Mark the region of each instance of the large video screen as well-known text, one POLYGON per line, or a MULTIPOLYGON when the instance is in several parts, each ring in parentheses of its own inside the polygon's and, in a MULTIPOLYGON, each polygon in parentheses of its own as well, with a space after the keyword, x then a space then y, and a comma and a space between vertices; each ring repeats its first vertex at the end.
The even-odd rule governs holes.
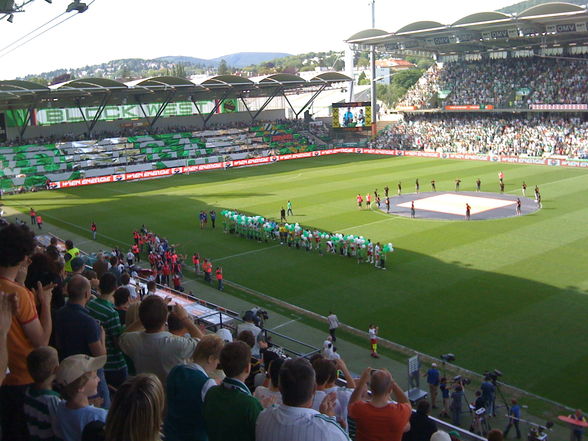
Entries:
POLYGON ((370 130, 372 122, 372 111, 370 102, 352 102, 348 103, 332 103, 333 115, 332 125, 335 130, 355 131, 370 130))

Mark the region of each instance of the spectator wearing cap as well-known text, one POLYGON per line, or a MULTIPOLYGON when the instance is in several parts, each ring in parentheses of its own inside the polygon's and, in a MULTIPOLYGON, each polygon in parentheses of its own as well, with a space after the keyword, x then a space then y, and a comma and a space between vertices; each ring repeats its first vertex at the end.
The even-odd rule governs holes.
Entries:
POLYGON ((391 441, 400 441, 404 432, 409 428, 409 420, 412 408, 406 395, 394 380, 391 374, 386 370, 374 370, 368 367, 364 370, 356 388, 350 398, 348 411, 349 417, 355 421, 356 427, 356 441, 368 441, 376 439, 385 439, 391 441), (360 398, 365 394, 368 382, 372 393, 370 401, 366 401, 360 398), (393 394, 397 403, 390 403, 390 395, 393 394))
POLYGON ((253 311, 248 311, 244 314, 243 319, 244 323, 238 324, 236 336, 237 335, 244 331, 250 331, 253 335, 255 339, 255 343, 252 349, 252 353, 255 358, 260 358, 260 350, 259 341, 261 338, 261 328, 255 325, 255 315, 253 311))
POLYGON ((99 381, 97 370, 105 366, 107 355, 94 358, 83 354, 78 354, 64 359, 58 367, 56 375, 56 383, 65 402, 61 402, 57 407, 53 424, 53 428, 58 437, 65 441, 80 441, 85 426, 94 421, 106 422, 107 411, 90 405, 88 398, 96 394, 99 381))
POLYGON ((225 328, 221 328, 216 331, 217 335, 222 338, 225 343, 229 343, 233 341, 233 337, 229 329, 225 328))
POLYGON ((403 434, 402 441, 429 441, 431 437, 437 430, 436 424, 429 416, 430 405, 429 402, 423 399, 418 402, 416 408, 416 412, 412 413, 409 421, 411 429, 403 434))
POLYGON ((259 402, 251 393, 243 381, 249 376, 250 368, 251 350, 247 344, 241 341, 225 344, 220 354, 220 363, 226 377, 220 385, 211 388, 206 395, 204 402, 203 414, 209 441, 226 441, 230 440, 251 441, 256 440, 255 429, 257 417, 263 408, 259 402))
POLYGON ((216 381, 210 378, 220 360, 220 353, 224 345, 224 341, 216 335, 206 335, 199 342, 191 358, 191 363, 177 365, 171 370, 167 379, 167 412, 164 423, 164 433, 167 441, 199 441, 207 439, 202 412, 205 397, 210 388, 216 385, 216 381))
POLYGON ((7 337, 8 363, 9 371, 0 389, 0 411, 2 432, 5 439, 16 440, 26 438, 26 425, 23 409, 24 394, 27 386, 34 382, 26 367, 26 357, 35 348, 48 345, 52 329, 51 306, 53 284, 43 288, 39 281, 36 286, 35 294, 16 280, 23 280, 36 244, 33 232, 25 225, 11 224, 0 231, 0 291, 16 295, 17 305, 7 337), (40 315, 36 310, 37 301, 40 305, 40 315))
POLYGON ((202 333, 182 306, 174 305, 173 310, 191 337, 178 337, 166 330, 166 324, 168 316, 168 305, 161 297, 153 295, 145 298, 139 307, 139 315, 140 321, 145 331, 131 332, 125 332, 120 339, 120 347, 125 354, 132 359, 137 373, 151 373, 157 375, 164 386, 167 382, 167 377, 172 368, 179 364, 184 364, 193 354, 199 339, 203 337, 202 333))
POLYGON ((85 265, 83 258, 79 257, 75 257, 69 262, 69 266, 71 269, 66 275, 65 282, 66 286, 69 281, 74 275, 78 275, 83 273, 85 265))
POLYGON ((440 383, 440 372, 436 363, 432 363, 431 368, 423 375, 427 377, 427 382, 429 386, 430 398, 430 403, 432 408, 435 409, 437 408, 436 402, 437 400, 438 390, 440 383))
POLYGON ((279 375, 279 389, 281 393, 283 404, 266 408, 259 416, 256 427, 256 441, 272 441, 277 440, 300 441, 348 441, 349 437, 334 418, 335 399, 334 395, 328 396, 321 404, 320 411, 312 409, 313 396, 316 389, 315 373, 309 361, 303 358, 289 359, 282 365, 279 375))
MULTIPOLYGON (((55 315, 54 330, 56 346, 61 360, 73 355, 84 354, 89 356, 98 357, 106 354, 105 331, 90 314, 86 306, 91 296, 90 282, 84 277, 80 275, 74 275, 68 283, 68 290, 69 300, 55 315)), ((99 393, 102 399, 104 408, 109 408, 110 399, 103 369, 99 369, 98 374, 101 380, 99 387, 99 393)))

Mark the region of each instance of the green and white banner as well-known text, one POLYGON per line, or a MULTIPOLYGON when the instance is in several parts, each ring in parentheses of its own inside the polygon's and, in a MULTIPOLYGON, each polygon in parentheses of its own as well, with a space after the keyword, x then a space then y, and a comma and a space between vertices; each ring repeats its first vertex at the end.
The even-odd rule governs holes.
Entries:
MULTIPOLYGON (((81 109, 76 108, 54 109, 40 109, 36 111, 36 119, 37 125, 50 125, 66 123, 75 123, 84 121, 84 116, 86 120, 91 120, 95 118, 99 111, 99 107, 86 107, 81 109)), ((123 119, 140 119, 145 117, 144 113, 149 117, 154 117, 160 108, 161 104, 157 103, 143 104, 143 110, 139 104, 111 106, 106 106, 98 119, 102 121, 111 121, 123 119)), ((168 104, 162 114, 161 117, 182 116, 186 116, 198 114, 198 111, 192 102, 174 102, 168 104)), ((209 113, 213 108, 213 101, 196 102, 202 113, 209 113)))

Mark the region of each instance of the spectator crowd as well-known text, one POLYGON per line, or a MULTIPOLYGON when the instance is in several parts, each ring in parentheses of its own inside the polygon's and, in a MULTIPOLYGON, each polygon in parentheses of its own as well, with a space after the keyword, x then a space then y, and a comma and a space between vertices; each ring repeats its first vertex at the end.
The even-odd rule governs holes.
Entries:
POLYGON ((407 116, 402 120, 392 124, 378 136, 374 145, 379 148, 394 148, 412 150, 503 155, 523 155, 535 157, 564 156, 573 159, 588 159, 588 122, 577 117, 568 117, 560 115, 541 116, 535 115, 526 117, 522 115, 484 114, 453 115, 449 114, 407 116))
POLYGON ((389 371, 367 368, 356 384, 341 357, 286 358, 281 349, 266 342, 252 312, 248 312, 234 334, 225 328, 211 333, 196 325, 185 309, 148 290, 143 296, 132 287, 123 256, 113 255, 110 261, 97 259, 92 270, 85 268, 78 249, 68 240, 63 255, 54 241, 46 247, 41 246, 27 225, 7 224, 0 232, 0 369, 2 384, 0 388, 2 440, 97 440, 120 441, 180 440, 345 440, 400 439, 407 429, 412 407, 389 371), (346 387, 336 386, 339 371, 346 378, 346 387))
POLYGON ((488 59, 477 61, 459 61, 435 65, 428 70, 423 76, 407 93, 399 103, 400 106, 417 106, 421 108, 437 107, 441 103, 445 105, 493 105, 497 107, 509 107, 534 104, 588 104, 588 80, 587 59, 581 56, 567 57, 536 57, 529 58, 488 59), (437 94, 442 91, 449 94, 437 101, 437 94))

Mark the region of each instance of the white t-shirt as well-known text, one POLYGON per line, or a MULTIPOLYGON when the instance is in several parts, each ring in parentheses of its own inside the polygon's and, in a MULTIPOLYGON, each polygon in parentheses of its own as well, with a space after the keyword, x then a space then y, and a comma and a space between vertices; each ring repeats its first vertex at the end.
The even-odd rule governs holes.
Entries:
POLYGON ((329 329, 335 329, 339 327, 339 322, 337 316, 334 314, 332 314, 328 316, 327 317, 329 325, 329 329))
POLYGON ((121 288, 125 288, 129 290, 130 296, 132 299, 136 299, 138 296, 135 286, 131 284, 127 284, 129 285, 121 285, 121 288))
POLYGON ((176 336, 166 331, 155 333, 142 332, 131 332, 123 333, 119 339, 119 345, 121 350, 132 359, 137 373, 151 373, 157 375, 165 387, 167 376, 172 368, 179 364, 185 364, 192 356, 199 340, 189 337, 182 337, 176 336))
POLYGON ((313 409, 287 406, 283 404, 276 406, 271 406, 260 413, 256 423, 256 441, 273 441, 277 440, 298 441, 349 441, 349 437, 346 433, 335 420, 335 419, 322 414, 313 409))
POLYGON ((254 395, 263 406, 263 400, 267 398, 275 398, 275 402, 273 404, 277 405, 282 404, 282 396, 280 391, 272 391, 268 388, 264 386, 260 386, 255 389, 254 395))
POLYGON ((335 386, 331 388, 318 391, 316 391, 313 400, 312 408, 318 411, 322 402, 327 395, 332 392, 336 393, 335 412, 335 416, 338 423, 347 431, 347 423, 348 405, 350 397, 353 392, 353 389, 335 386))

